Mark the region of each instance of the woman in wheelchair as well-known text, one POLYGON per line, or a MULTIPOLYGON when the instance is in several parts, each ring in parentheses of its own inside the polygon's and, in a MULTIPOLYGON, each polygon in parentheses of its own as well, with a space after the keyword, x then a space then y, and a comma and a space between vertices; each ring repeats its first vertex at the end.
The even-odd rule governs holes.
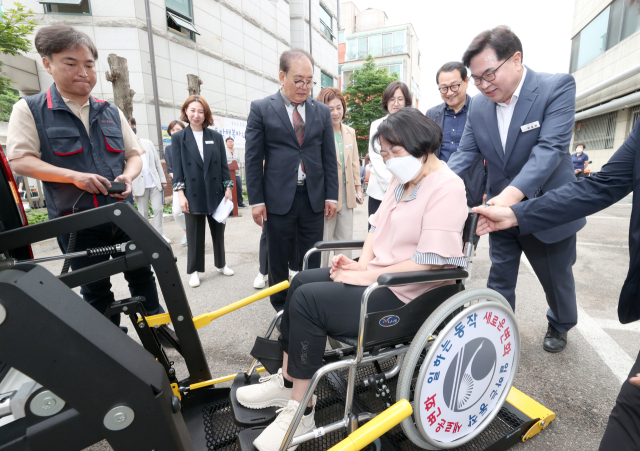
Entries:
MULTIPOLYGON (((406 108, 388 117, 380 126, 374 138, 380 141, 381 154, 394 177, 378 211, 370 219, 371 226, 358 262, 339 255, 333 258, 331 267, 304 271, 297 274, 288 291, 281 326, 280 342, 284 352, 283 367, 278 373, 261 379, 260 384, 239 388, 236 399, 245 407, 258 409, 273 406, 282 408, 277 418, 253 443, 259 451, 278 450, 313 375, 322 366, 327 336, 356 336, 358 332, 361 298, 367 287, 375 282, 380 275, 388 273, 439 269, 466 265, 462 250, 462 233, 467 214, 466 196, 463 181, 433 154, 441 146, 442 132, 437 124, 413 108, 406 108)), ((384 311, 398 308, 426 291, 450 282, 442 282, 378 289, 370 296, 368 312, 384 311)), ((296 431, 296 436, 315 429, 314 410, 316 397, 314 395, 296 431)))

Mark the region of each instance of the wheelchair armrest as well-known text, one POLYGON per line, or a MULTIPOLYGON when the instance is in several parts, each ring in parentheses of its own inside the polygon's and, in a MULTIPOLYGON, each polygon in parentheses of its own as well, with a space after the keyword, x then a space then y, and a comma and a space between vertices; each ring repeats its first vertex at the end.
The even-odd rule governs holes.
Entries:
POLYGON ((322 241, 315 243, 314 247, 319 250, 347 249, 354 248, 358 249, 363 247, 364 243, 364 240, 345 240, 343 241, 322 241))
POLYGON ((469 277, 468 273, 465 269, 457 268, 450 268, 452 269, 431 270, 397 273, 383 274, 377 279, 377 283, 386 287, 406 285, 420 283, 436 282, 443 281, 465 279, 469 277))

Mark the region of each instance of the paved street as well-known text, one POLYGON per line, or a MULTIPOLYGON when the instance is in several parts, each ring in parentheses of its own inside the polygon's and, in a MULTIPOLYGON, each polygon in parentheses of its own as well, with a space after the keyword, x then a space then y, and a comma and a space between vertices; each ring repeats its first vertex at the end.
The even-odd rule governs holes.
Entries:
MULTIPOLYGON (((628 231, 631 203, 625 200, 589 218, 587 226, 578 235, 578 259, 575 268, 580 320, 578 327, 569 333, 569 343, 565 351, 559 354, 549 354, 542 350, 542 340, 547 328, 545 313, 547 308, 543 290, 525 259, 520 266, 516 315, 520 326, 522 344, 520 365, 515 383, 518 388, 556 413, 557 417, 550 427, 528 442, 513 448, 523 450, 596 450, 618 391, 640 347, 640 324, 621 325, 617 319, 617 300, 628 266, 628 231)), ((187 283, 186 266, 186 248, 179 245, 181 234, 173 221, 165 223, 165 234, 174 241, 173 248, 194 316, 213 310, 257 292, 251 285, 258 271, 258 246, 260 230, 252 221, 249 209, 244 209, 242 218, 228 219, 226 233, 227 265, 236 271, 234 276, 227 277, 214 273, 213 256, 208 241, 207 271, 199 288, 190 288, 187 283)), ((264 300, 221 318, 199 331, 213 375, 218 376, 234 373, 246 369, 250 361, 248 353, 257 334, 264 333, 273 312, 268 301, 264 300)), ((482 238, 468 289, 485 286, 489 270, 488 239, 482 238)), ((355 214, 356 238, 366 235, 366 208, 360 206, 355 214)), ((123 276, 112 278, 117 299, 127 297, 128 291, 123 276)), ((179 356, 170 350, 170 358, 176 361, 179 375, 185 375, 179 356)), ((58 273, 62 263, 50 263, 46 266, 58 273)), ((94 450, 109 449, 105 444, 90 448, 94 450)), ((58 252, 50 251, 40 255, 51 255, 58 252)), ((132 326, 128 324, 132 339, 132 326)))

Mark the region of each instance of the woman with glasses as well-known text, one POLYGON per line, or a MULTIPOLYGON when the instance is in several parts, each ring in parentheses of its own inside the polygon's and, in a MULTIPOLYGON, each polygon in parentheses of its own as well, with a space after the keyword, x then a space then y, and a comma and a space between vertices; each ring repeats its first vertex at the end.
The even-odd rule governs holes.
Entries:
MULTIPOLYGON (((336 150, 339 190, 336 215, 329 219, 324 217, 324 226, 323 241, 353 240, 353 216, 356 205, 364 202, 361 187, 358 150, 356 136, 354 129, 342 123, 346 112, 346 102, 340 90, 330 87, 321 90, 316 100, 327 105, 330 110, 334 134, 336 150)), ((330 252, 322 252, 321 267, 329 266, 330 252)), ((342 251, 341 253, 351 258, 351 251, 342 251)))
MULTIPOLYGON (((259 451, 274 451, 278 449, 315 372, 322 366, 327 335, 356 336, 358 331, 362 294, 381 274, 447 268, 467 265, 462 250, 462 232, 467 215, 467 209, 463 181, 434 155, 442 140, 442 132, 436 123, 425 117, 418 109, 406 108, 382 122, 374 138, 380 145, 381 157, 392 174, 392 180, 379 209, 371 218, 371 225, 358 263, 341 254, 332 258, 331 267, 302 271, 294 278, 288 290, 282 318, 280 343, 284 352, 283 366, 276 374, 262 378, 260 384, 248 385, 237 390, 237 401, 248 408, 263 408, 273 406, 281 408, 278 418, 261 433, 253 444, 259 451)), ((369 299, 368 312, 376 312, 398 309, 425 292, 453 281, 410 285, 376 290, 369 299)), ((296 436, 312 431, 315 426, 314 418, 315 396, 313 396, 296 431, 296 436)))
POLYGON ((369 197, 368 204, 368 212, 369 216, 373 215, 378 209, 389 186, 392 176, 388 169, 387 169, 381 156, 379 143, 371 138, 375 136, 379 126, 391 114, 397 113, 403 108, 412 106, 412 96, 407 85, 400 81, 394 81, 388 85, 383 94, 382 99, 382 110, 387 115, 371 123, 370 133, 369 154, 371 161, 372 167, 367 188, 367 193, 369 197))

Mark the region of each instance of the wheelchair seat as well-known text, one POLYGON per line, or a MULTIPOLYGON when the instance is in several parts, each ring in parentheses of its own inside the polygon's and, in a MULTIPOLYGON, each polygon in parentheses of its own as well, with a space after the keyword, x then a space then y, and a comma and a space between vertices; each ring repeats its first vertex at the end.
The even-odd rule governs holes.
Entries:
MULTIPOLYGON (((459 279, 456 284, 446 285, 428 291, 398 309, 367 313, 365 322, 364 351, 370 351, 377 347, 387 347, 411 341, 424 322, 441 304, 454 295, 464 290, 464 286, 459 279)), ((333 339, 351 346, 357 346, 357 336, 344 336, 330 335, 333 339)), ((453 269, 456 273, 462 275, 461 270, 453 269)))

